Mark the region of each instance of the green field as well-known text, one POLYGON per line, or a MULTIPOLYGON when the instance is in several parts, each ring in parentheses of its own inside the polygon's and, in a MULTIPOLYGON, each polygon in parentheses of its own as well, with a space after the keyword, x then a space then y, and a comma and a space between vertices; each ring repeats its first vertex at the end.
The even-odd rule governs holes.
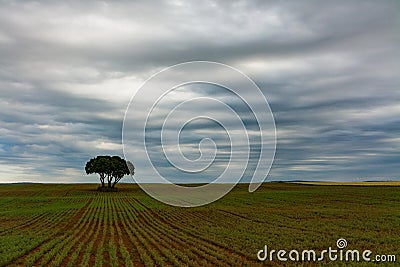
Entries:
MULTIPOLYGON (((280 266, 285 264, 277 259, 260 263, 257 259, 257 252, 266 245, 272 249, 298 250, 311 249, 319 251, 336 246, 336 240, 343 237, 348 243, 348 249, 371 250, 373 254, 396 255, 398 262, 384 265, 395 266, 400 260, 400 187, 378 186, 322 186, 280 183, 267 183, 254 193, 247 193, 247 185, 240 185, 222 199, 209 205, 196 208, 182 208, 167 206, 149 197, 135 185, 119 185, 120 192, 96 192, 96 185, 41 185, 37 184, 0 185, 0 266, 244 266, 265 265, 280 266)), ((331 262, 325 260, 321 262, 286 262, 286 266, 318 266, 322 264, 333 266, 376 266, 371 262, 331 262)))

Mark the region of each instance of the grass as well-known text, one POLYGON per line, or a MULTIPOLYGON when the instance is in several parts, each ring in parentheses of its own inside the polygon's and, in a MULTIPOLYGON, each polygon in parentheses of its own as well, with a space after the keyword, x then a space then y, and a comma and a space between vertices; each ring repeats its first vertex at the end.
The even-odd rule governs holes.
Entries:
MULTIPOLYGON (((95 185, 0 185, 0 266, 210 266, 256 266, 265 264, 277 266, 282 263, 277 261, 261 263, 257 261, 257 252, 266 245, 274 249, 296 250, 313 249, 318 252, 329 247, 335 248, 337 239, 346 238, 349 249, 371 250, 374 254, 395 254, 400 261, 400 188, 393 184, 376 184, 368 182, 366 187, 359 183, 344 186, 340 183, 266 183, 254 193, 248 193, 246 185, 239 185, 222 199, 209 205, 196 208, 181 208, 165 205, 149 197, 135 185, 120 185, 119 192, 98 192, 95 185)), ((317 263, 335 266, 369 266, 370 263, 332 262, 325 261, 317 263)), ((303 266, 315 266, 315 263, 303 262, 303 266)))

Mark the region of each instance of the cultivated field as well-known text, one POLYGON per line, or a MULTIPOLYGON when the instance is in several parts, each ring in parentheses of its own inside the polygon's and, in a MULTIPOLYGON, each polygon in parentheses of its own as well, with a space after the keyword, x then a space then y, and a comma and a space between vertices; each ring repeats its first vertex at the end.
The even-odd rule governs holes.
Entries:
POLYGON ((293 183, 308 185, 333 185, 352 186, 400 186, 400 181, 373 181, 369 182, 295 182, 293 183))
MULTIPOLYGON (((319 251, 332 247, 336 248, 336 239, 343 238, 347 240, 349 249, 370 250, 375 254, 395 254, 400 262, 400 187, 323 186, 277 183, 264 184, 256 193, 247 193, 247 185, 240 185, 222 199, 205 207, 193 208, 175 208, 160 203, 145 195, 136 185, 120 185, 120 192, 96 192, 96 185, 0 185, 0 265, 21 266, 225 266, 283 265, 278 261, 257 262, 257 252, 266 245, 273 249, 297 250, 312 249, 319 251)), ((330 262, 326 261, 317 263, 333 266, 367 266, 376 265, 371 263, 330 262)), ((316 263, 304 262, 303 266, 317 266, 316 263)), ((287 262, 288 267, 302 263, 287 262)))

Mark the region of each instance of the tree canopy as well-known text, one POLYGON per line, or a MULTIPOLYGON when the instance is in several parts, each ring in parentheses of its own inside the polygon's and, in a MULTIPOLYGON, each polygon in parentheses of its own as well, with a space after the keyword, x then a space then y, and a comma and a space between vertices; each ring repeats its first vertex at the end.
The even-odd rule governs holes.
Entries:
POLYGON ((123 159, 118 156, 97 156, 97 157, 90 159, 86 164, 85 168, 86 174, 91 174, 95 173, 99 175, 102 188, 105 188, 107 182, 107 188, 114 188, 115 186, 125 175, 134 174, 134 167, 132 163, 123 159))

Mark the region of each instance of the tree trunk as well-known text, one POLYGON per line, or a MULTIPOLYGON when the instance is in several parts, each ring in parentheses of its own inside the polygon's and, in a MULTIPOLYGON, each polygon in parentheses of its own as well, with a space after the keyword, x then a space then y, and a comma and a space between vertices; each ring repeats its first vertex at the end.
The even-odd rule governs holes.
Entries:
POLYGON ((112 185, 112 188, 116 187, 114 186, 123 178, 120 178, 114 177, 114 181, 112 185))
POLYGON ((105 186, 105 181, 104 183, 105 178, 104 175, 100 174, 100 179, 103 189, 105 186))
POLYGON ((111 188, 112 177, 109 175, 107 176, 108 188, 111 188))

